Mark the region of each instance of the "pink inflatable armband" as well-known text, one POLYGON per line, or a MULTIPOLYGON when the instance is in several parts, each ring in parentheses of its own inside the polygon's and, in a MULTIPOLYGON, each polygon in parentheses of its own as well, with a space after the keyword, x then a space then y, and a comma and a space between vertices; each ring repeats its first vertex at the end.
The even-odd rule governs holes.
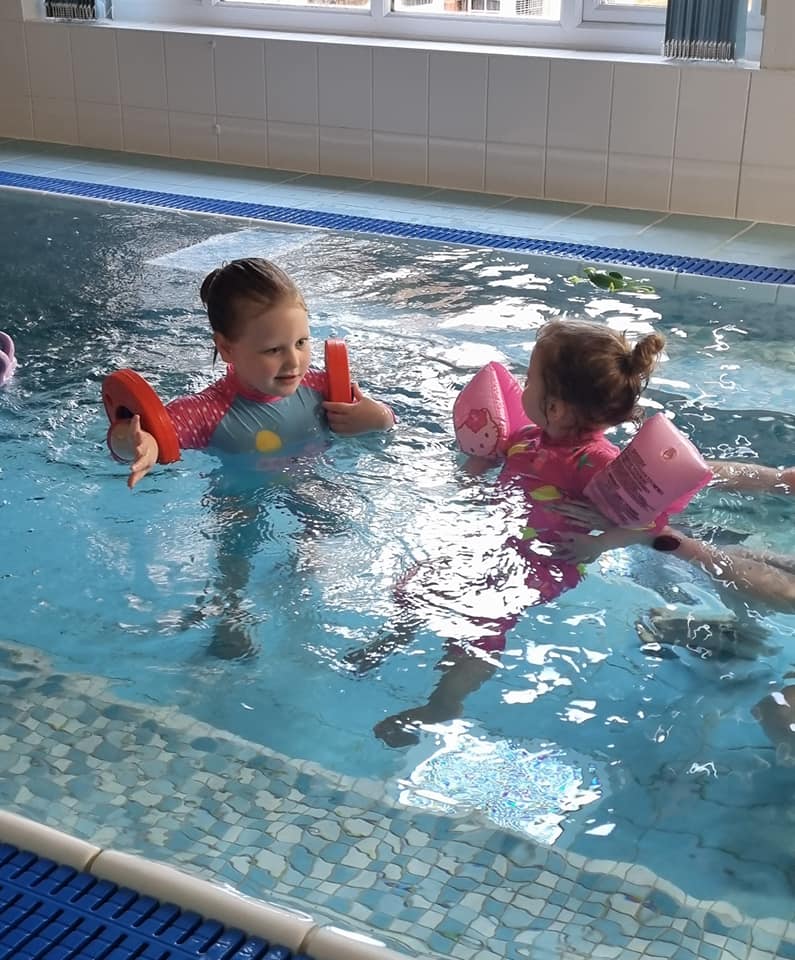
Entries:
POLYGON ((14 343, 11 337, 6 333, 0 331, 0 386, 5 385, 12 377, 17 364, 15 353, 14 343))
POLYGON ((662 513, 675 513, 681 511, 698 491, 710 481, 712 473, 696 448, 662 413, 658 413, 644 423, 634 438, 614 461, 596 475, 584 489, 584 494, 600 512, 621 527, 639 527, 647 525, 662 513))
POLYGON ((461 448, 465 453, 486 458, 496 458, 504 454, 507 441, 511 434, 529 422, 522 408, 522 388, 512 374, 500 363, 490 362, 477 373, 456 398, 453 409, 453 419, 456 437, 461 448))

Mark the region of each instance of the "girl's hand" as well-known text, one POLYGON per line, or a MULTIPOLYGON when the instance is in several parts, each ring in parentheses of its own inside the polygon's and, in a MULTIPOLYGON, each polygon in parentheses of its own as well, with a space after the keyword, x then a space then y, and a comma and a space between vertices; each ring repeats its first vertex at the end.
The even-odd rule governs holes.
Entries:
POLYGON ((159 451, 159 447, 153 435, 142 429, 139 415, 135 415, 128 421, 122 424, 117 424, 113 429, 111 436, 111 448, 114 453, 126 460, 131 460, 130 469, 127 485, 131 490, 148 473, 157 462, 159 451))
POLYGON ((471 455, 469 455, 463 466, 464 471, 467 475, 475 477, 485 473, 499 465, 500 461, 496 458, 492 459, 471 455))
POLYGON ((133 461, 130 467, 130 474, 128 480, 128 488, 133 489, 138 482, 143 479, 157 462, 159 453, 159 448, 154 436, 141 428, 139 415, 135 415, 132 419, 131 430, 131 441, 133 448, 133 461))
POLYGON ((608 531, 614 528, 614 523, 607 518, 586 501, 567 500, 556 502, 544 503, 544 509, 552 511, 564 517, 575 525, 587 531, 594 530, 608 531))
POLYGON ((390 429, 394 423, 394 418, 386 405, 363 395, 356 383, 352 384, 353 402, 347 403, 325 401, 323 404, 331 430, 342 435, 354 435, 372 431, 382 431, 390 429))
POLYGON ((551 555, 556 559, 572 564, 588 564, 593 562, 609 547, 604 541, 602 536, 593 536, 581 533, 557 533, 555 542, 552 546, 551 555))
POLYGON ((660 531, 653 527, 639 528, 623 528, 611 526, 607 531, 595 536, 580 532, 564 532, 556 533, 557 542, 553 548, 552 555, 559 559, 574 563, 591 563, 605 552, 634 545, 651 545, 660 533, 668 534, 681 541, 681 535, 667 526, 660 531))

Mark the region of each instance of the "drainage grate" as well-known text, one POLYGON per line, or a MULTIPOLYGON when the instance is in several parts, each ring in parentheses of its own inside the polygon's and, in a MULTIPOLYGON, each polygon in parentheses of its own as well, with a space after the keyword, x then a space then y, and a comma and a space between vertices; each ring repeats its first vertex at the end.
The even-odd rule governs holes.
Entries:
POLYGON ((229 200, 216 199, 0 171, 0 185, 93 199, 98 199, 187 211, 233 216, 251 219, 337 230, 434 241, 552 256, 611 264, 676 272, 750 282, 795 285, 795 270, 602 246, 511 236, 341 214, 229 200))
POLYGON ((272 944, 175 906, 161 903, 149 897, 5 844, 0 844, 0 960, 182 960, 312 960, 306 954, 293 954, 288 948, 272 944))

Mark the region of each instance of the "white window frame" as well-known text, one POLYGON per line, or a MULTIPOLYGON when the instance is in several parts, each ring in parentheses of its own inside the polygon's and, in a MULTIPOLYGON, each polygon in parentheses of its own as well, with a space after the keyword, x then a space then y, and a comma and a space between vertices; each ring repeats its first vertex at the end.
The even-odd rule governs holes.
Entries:
MULTIPOLYGON (((642 8, 629 4, 608 3, 603 0, 583 0, 583 22, 598 22, 665 24, 666 14, 665 8, 642 8)), ((749 59, 758 60, 761 52, 761 38, 764 25, 763 9, 765 0, 750 0, 746 24, 747 33, 746 50, 749 59)))
POLYGON ((366 38, 396 39, 423 45, 435 42, 445 42, 632 54, 660 56, 663 36, 663 20, 657 11, 644 11, 623 6, 623 19, 587 18, 593 14, 606 12, 598 0, 561 0, 561 18, 559 22, 518 19, 486 13, 461 15, 427 12, 391 11, 391 0, 370 0, 370 9, 255 2, 251 0, 114 0, 114 20, 121 26, 156 26, 213 31, 218 29, 262 33, 295 33, 302 37, 327 35, 329 39, 366 38), (658 13, 658 22, 626 21, 633 14, 658 13))
POLYGON ((637 6, 630 3, 622 4, 606 3, 601 0, 583 0, 583 22, 635 23, 664 25, 666 16, 665 7, 657 8, 649 8, 637 6))
POLYGON ((751 0, 751 6, 748 13, 747 27, 749 31, 762 31, 764 26, 764 18, 763 13, 765 0, 751 0))
POLYGON ((343 37, 393 38, 421 43, 454 42, 660 55, 662 29, 659 25, 598 23, 583 23, 583 0, 561 0, 561 22, 530 20, 485 14, 464 15, 391 11, 391 0, 370 0, 370 9, 279 4, 220 0, 114 0, 114 20, 121 25, 147 25, 266 32, 270 31, 321 34, 343 37))

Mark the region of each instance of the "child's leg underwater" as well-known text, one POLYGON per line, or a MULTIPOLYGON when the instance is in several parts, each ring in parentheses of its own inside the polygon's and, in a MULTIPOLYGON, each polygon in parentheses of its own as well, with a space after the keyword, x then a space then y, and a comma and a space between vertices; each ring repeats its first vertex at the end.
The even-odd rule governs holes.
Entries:
POLYGON ((492 677, 500 664, 496 656, 474 648, 465 652, 453 645, 435 668, 443 671, 438 683, 425 704, 410 708, 379 721, 374 727, 374 734, 389 746, 398 747, 416 744, 419 740, 416 730, 419 725, 441 723, 461 716, 465 698, 477 690, 492 677))

